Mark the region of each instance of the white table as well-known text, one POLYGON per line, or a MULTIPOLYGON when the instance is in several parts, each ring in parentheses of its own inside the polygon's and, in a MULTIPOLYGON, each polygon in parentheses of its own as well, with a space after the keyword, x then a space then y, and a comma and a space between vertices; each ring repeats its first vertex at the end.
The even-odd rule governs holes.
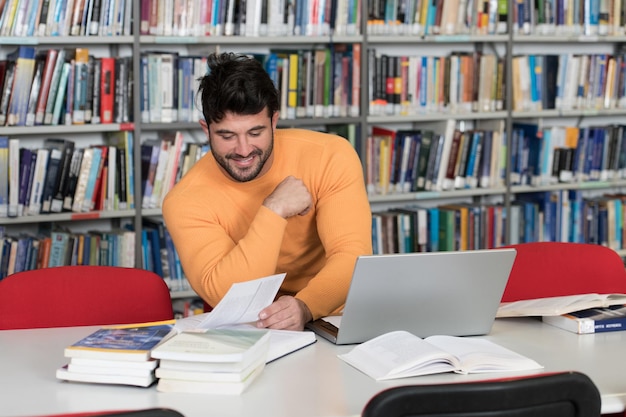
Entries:
MULTIPOLYGON (((383 382, 377 382, 356 370, 337 358, 336 354, 350 350, 352 346, 335 346, 322 339, 313 345, 268 365, 261 376, 240 396, 211 396, 192 394, 158 393, 154 386, 145 388, 61 382, 55 378, 55 370, 67 362, 62 353, 65 347, 94 331, 96 327, 0 331, 0 416, 26 416, 99 410, 148 408, 157 406, 174 408, 188 417, 239 417, 243 416, 302 417, 331 417, 358 416, 366 402, 376 393, 385 388, 398 385, 471 381, 496 378, 515 374, 456 375, 452 373, 383 382)), ((598 386, 602 396, 602 413, 614 413, 626 410, 626 331, 588 335, 578 335, 545 325, 534 319, 498 319, 487 338, 534 359, 545 366, 545 371, 577 370, 588 374, 598 386)))

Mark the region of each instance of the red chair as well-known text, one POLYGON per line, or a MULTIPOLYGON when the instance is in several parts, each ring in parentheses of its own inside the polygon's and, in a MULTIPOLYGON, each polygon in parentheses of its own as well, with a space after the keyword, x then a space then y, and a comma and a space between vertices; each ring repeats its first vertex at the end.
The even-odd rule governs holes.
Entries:
POLYGON ((555 242, 537 242, 512 245, 506 247, 517 249, 517 253, 507 285, 502 298, 503 303, 527 299, 590 293, 626 293, 626 272, 624 263, 619 255, 612 249, 598 245, 590 244, 555 242))
POLYGON ((172 303, 168 287, 160 276, 149 271, 138 269, 107 266, 63 266, 22 272, 11 275, 0 281, 0 330, 14 329, 60 327, 138 323, 173 319, 172 303))

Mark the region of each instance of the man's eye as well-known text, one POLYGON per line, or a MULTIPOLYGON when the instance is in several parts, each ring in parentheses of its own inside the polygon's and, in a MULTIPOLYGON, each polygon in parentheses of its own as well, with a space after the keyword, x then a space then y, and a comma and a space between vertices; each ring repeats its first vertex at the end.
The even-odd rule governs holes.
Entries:
POLYGON ((234 138, 234 136, 232 135, 225 136, 223 135, 221 136, 223 140, 230 140, 234 138))
POLYGON ((253 137, 259 137, 261 134, 261 132, 250 132, 250 134, 249 135, 253 137))

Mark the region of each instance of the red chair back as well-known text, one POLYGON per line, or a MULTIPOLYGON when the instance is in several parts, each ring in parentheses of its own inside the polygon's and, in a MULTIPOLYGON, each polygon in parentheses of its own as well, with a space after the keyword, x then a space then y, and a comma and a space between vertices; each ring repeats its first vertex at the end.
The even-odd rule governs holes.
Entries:
POLYGON ((22 272, 11 275, 0 281, 0 330, 13 329, 82 326, 138 323, 173 319, 173 311, 169 290, 161 277, 149 271, 138 269, 107 266, 63 266, 22 272))
POLYGON ((619 255, 613 250, 607 247, 591 244, 555 242, 536 242, 506 246, 517 250, 517 255, 506 287, 502 298, 502 302, 507 302, 528 299, 589 293, 626 293, 626 272, 624 263, 619 255))

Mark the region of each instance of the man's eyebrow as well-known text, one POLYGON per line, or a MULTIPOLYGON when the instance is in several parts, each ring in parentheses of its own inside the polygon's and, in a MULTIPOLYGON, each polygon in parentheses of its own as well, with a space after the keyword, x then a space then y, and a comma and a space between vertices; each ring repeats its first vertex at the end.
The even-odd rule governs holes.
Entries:
MULTIPOLYGON (((221 134, 235 134, 235 132, 227 129, 218 129, 214 131, 216 132, 214 133, 221 134)), ((254 131, 266 129, 268 127, 265 125, 258 125, 248 129, 248 133, 250 131, 254 131)))

